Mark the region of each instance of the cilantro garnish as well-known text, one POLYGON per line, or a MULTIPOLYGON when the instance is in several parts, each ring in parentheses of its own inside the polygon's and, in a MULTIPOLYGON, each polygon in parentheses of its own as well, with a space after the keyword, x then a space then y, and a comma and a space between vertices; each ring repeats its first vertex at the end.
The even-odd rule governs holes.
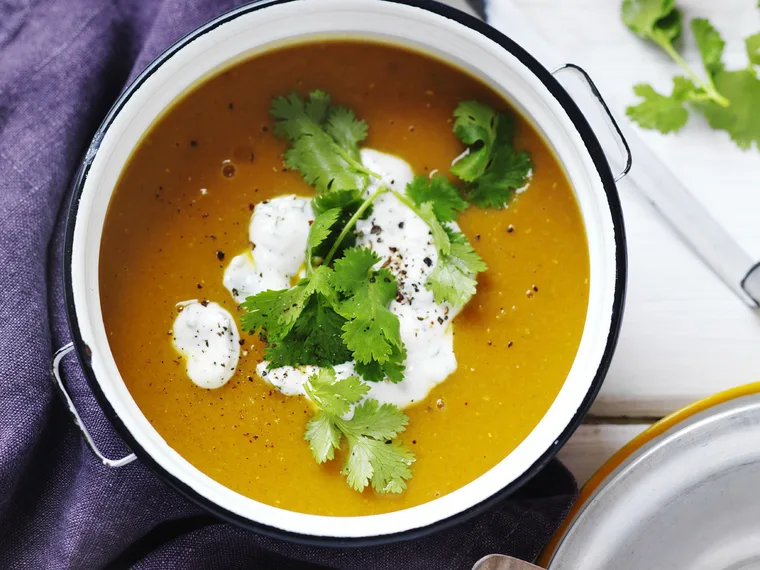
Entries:
POLYGON ((429 178, 423 175, 416 176, 406 188, 406 194, 418 205, 431 201, 436 218, 441 222, 451 222, 456 221, 458 214, 465 211, 469 205, 467 201, 463 199, 458 189, 442 174, 438 173, 429 178))
POLYGON ((355 491, 362 492, 369 484, 377 493, 402 493, 406 488, 406 481, 412 477, 410 466, 415 460, 415 455, 394 438, 406 429, 408 418, 399 408, 390 404, 379 404, 375 399, 367 399, 359 403, 369 390, 368 386, 355 376, 338 380, 333 369, 326 368, 311 376, 304 386, 307 394, 319 411, 307 424, 305 435, 315 460, 320 464, 334 459, 336 450, 340 450, 344 437, 348 444, 348 456, 342 470, 348 483, 355 491), (352 419, 344 418, 354 405, 352 419))
POLYGON ((527 151, 517 151, 514 146, 515 126, 512 117, 505 113, 498 113, 493 109, 477 101, 466 101, 460 103, 455 110, 454 134, 467 146, 467 154, 451 166, 451 172, 469 184, 465 189, 465 196, 470 203, 482 208, 502 208, 510 202, 516 190, 524 185, 533 167, 532 159, 527 151))
POLYGON ((265 342, 264 356, 270 367, 316 365, 321 369, 309 377, 303 388, 318 410, 306 427, 305 437, 318 464, 335 459, 335 452, 347 443, 347 455, 342 471, 351 487, 360 492, 370 485, 378 493, 400 493, 406 488, 415 456, 395 439, 409 420, 398 407, 365 398, 370 388, 363 381, 403 381, 407 352, 401 337, 400 322, 390 305, 399 293, 395 275, 380 265, 382 258, 373 250, 356 246, 355 224, 370 215, 374 199, 389 192, 427 224, 437 251, 437 261, 425 285, 432 292, 436 302, 464 306, 476 291, 477 275, 487 267, 463 234, 453 229, 458 216, 472 204, 483 207, 502 208, 524 182, 533 164, 527 152, 514 150, 514 125, 510 117, 472 100, 457 106, 455 132, 468 146, 468 153, 451 170, 466 183, 464 193, 443 174, 416 177, 402 194, 382 184, 367 196, 370 178, 381 178, 363 166, 358 145, 367 137, 367 125, 349 109, 331 105, 329 94, 313 90, 306 101, 295 94, 275 99, 270 112, 277 121, 274 133, 290 142, 284 156, 287 168, 299 170, 305 180, 319 192, 312 200, 313 219, 304 252, 305 273, 298 283, 287 289, 263 292, 247 298, 242 304, 241 327, 265 342), (351 361, 358 375, 338 380, 332 366, 351 361))
POLYGON ((725 69, 723 58, 725 43, 717 30, 705 19, 691 20, 691 27, 701 58, 704 70, 704 78, 700 77, 687 63, 673 45, 682 33, 682 17, 673 0, 624 0, 622 7, 623 22, 636 34, 659 45, 685 71, 686 76, 675 76, 673 89, 670 95, 660 94, 649 85, 643 84, 635 86, 634 91, 642 100, 627 109, 628 116, 643 128, 658 130, 663 133, 678 131, 687 123, 690 108, 701 112, 713 128, 726 131, 740 148, 749 148, 754 144, 760 149, 760 80, 754 67, 760 65, 760 33, 745 39, 749 63, 746 68, 733 71, 725 69))
POLYGON ((403 380, 403 364, 406 354, 400 335, 400 326, 398 318, 388 307, 397 294, 397 283, 395 277, 386 269, 376 270, 372 267, 382 259, 374 252, 366 248, 353 248, 346 251, 344 256, 335 262, 335 272, 334 285, 346 298, 337 305, 336 310, 346 321, 342 328, 342 337, 357 363, 371 380, 380 380, 385 376, 395 383, 403 380))
MULTIPOLYGON (((349 223, 358 210, 363 205, 364 201, 359 190, 335 190, 313 197, 312 202, 312 209, 317 216, 329 210, 337 208, 340 212, 337 221, 332 227, 330 234, 321 245, 313 248, 312 255, 319 258, 324 259, 342 231, 349 223)), ((340 257, 344 249, 353 246, 356 240, 356 236, 349 232, 336 249, 335 257, 340 257)), ((365 219, 371 214, 372 210, 370 206, 364 210, 361 219, 365 219)))
POLYGON ((434 189, 443 185, 436 175, 430 181, 418 176, 407 187, 407 193, 414 203, 410 203, 406 197, 397 194, 398 199, 414 210, 416 214, 428 224, 438 253, 438 259, 426 285, 433 292, 436 303, 446 302, 461 306, 466 304, 476 291, 476 274, 488 269, 480 256, 474 250, 464 234, 451 230, 444 222, 452 221, 451 216, 455 210, 454 204, 458 204, 447 193, 434 189))
POLYGON ((332 190, 363 190, 367 185, 370 172, 362 165, 357 144, 366 138, 368 125, 363 121, 357 120, 354 113, 346 108, 330 105, 330 95, 316 89, 309 94, 307 102, 294 93, 274 99, 270 113, 278 121, 275 126, 275 134, 290 141, 291 146, 284 154, 286 167, 299 170, 307 183, 315 186, 318 191, 325 192, 332 190))
POLYGON ((346 321, 335 310, 338 300, 338 296, 332 283, 333 273, 328 267, 320 266, 291 289, 265 291, 247 298, 240 307, 246 312, 241 316, 241 328, 251 333, 258 333, 267 345, 263 356, 270 361, 270 368, 288 365, 295 366, 311 364, 323 366, 350 361, 351 353, 340 339, 340 333, 346 321))

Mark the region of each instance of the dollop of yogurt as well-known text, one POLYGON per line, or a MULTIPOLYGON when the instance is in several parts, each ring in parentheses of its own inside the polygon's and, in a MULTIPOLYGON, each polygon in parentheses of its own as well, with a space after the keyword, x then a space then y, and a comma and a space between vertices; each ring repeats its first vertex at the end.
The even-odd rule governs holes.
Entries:
POLYGON ((307 239, 311 223, 315 218, 309 199, 292 195, 286 195, 260 203, 255 208, 249 226, 249 238, 251 249, 233 258, 225 271, 223 283, 239 304, 249 296, 268 290, 276 290, 289 288, 291 278, 299 272, 303 265, 307 239))
MULTIPOLYGON (((399 296, 390 304, 390 310, 399 317, 401 338, 407 350, 403 382, 394 384, 389 381, 371 382, 368 397, 401 407, 406 407, 425 398, 429 391, 456 370, 457 364, 453 346, 452 321, 462 308, 444 303, 438 305, 425 285, 437 261, 438 255, 428 225, 391 193, 379 195, 374 202, 371 216, 356 223, 357 245, 373 249, 383 259, 378 263, 393 273, 399 284, 399 296)), ((236 300, 241 301, 247 296, 268 289, 282 289, 290 286, 290 278, 298 272, 303 260, 310 223, 314 218, 308 199, 292 196, 281 196, 256 207, 250 225, 252 250, 234 258, 226 270, 224 284, 236 300), (250 261, 236 261, 247 256, 250 261)), ((411 166, 398 157, 371 149, 361 149, 361 159, 367 168, 381 175, 381 180, 373 180, 364 193, 369 196, 382 184, 402 193, 414 176, 411 166)), ((268 368, 270 362, 264 361, 257 365, 257 375, 286 395, 304 394, 303 383, 319 369, 314 366, 268 368)), ((335 366, 336 377, 345 378, 355 373, 353 361, 335 366)), ((452 229, 458 230, 456 224, 451 224, 452 229)))
POLYGON ((234 320, 230 313, 216 303, 191 300, 176 304, 180 311, 175 319, 172 332, 172 342, 177 351, 183 355, 187 364, 187 375, 198 386, 209 389, 219 388, 228 382, 233 375, 238 363, 240 347, 239 343, 240 337, 234 320))

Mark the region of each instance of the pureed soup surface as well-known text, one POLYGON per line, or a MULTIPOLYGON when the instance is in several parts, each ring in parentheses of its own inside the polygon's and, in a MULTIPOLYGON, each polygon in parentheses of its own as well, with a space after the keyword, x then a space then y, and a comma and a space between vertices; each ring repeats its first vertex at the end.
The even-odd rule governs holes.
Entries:
POLYGON ((110 345, 122 376, 139 407, 168 444, 205 474, 234 490, 262 502, 295 511, 327 515, 369 515, 415 506, 458 489, 487 471, 514 450, 545 414, 562 386, 577 351, 587 310, 589 267, 586 238, 578 207, 562 169, 548 147, 528 123, 520 117, 516 147, 530 150, 535 167, 529 187, 504 210, 467 209, 458 223, 489 268, 478 276, 477 292, 454 322, 457 369, 423 401, 405 409, 410 421, 401 440, 417 455, 405 493, 378 495, 371 488, 359 493, 351 489, 340 472, 342 460, 317 465, 304 438, 304 429, 314 410, 306 398, 285 396, 256 376, 256 364, 263 359, 260 340, 240 333, 247 342, 232 380, 219 389, 207 390, 194 385, 170 339, 178 301, 207 299, 223 306, 239 321, 241 311, 221 280, 230 258, 248 249, 248 227, 255 204, 283 194, 314 195, 297 171, 284 171, 282 155, 288 144, 273 135, 269 108, 274 97, 296 91, 303 95, 318 87, 369 123, 369 137, 361 145, 396 155, 409 162, 416 174, 448 170, 464 146, 452 133, 452 111, 461 100, 476 99, 502 110, 510 108, 493 90, 461 71, 419 54, 380 44, 347 41, 295 45, 239 63, 200 84, 174 104, 150 129, 127 163, 109 207, 101 246, 100 277, 102 308, 110 345))

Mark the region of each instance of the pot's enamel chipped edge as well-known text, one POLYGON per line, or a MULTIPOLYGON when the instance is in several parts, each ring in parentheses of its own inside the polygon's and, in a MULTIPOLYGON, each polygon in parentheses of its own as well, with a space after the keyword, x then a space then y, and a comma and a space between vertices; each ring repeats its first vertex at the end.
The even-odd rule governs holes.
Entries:
POLYGON ((338 540, 415 536, 414 530, 438 528, 495 497, 518 487, 534 469, 545 463, 572 432, 598 390, 616 342, 621 317, 625 283, 625 248, 620 207, 609 170, 596 140, 582 116, 550 74, 510 41, 474 19, 443 7, 371 0, 290 0, 245 6, 222 16, 186 37, 160 57, 127 89, 105 121, 88 152, 75 188, 68 223, 65 257, 67 308, 78 352, 96 397, 138 455, 181 491, 219 515, 278 536, 338 540), (473 482, 432 502, 392 513, 358 517, 329 517, 290 512, 249 499, 227 488, 200 472, 171 448, 143 416, 124 384, 109 348, 101 312, 98 279, 99 250, 105 216, 112 191, 125 164, 141 136, 168 105, 198 80, 235 61, 275 46, 327 36, 369 39, 407 46, 452 63, 483 80, 502 93, 539 129, 562 163, 576 193, 587 232, 590 260, 590 296, 584 331, 575 362, 556 400, 529 436, 504 460, 473 482))

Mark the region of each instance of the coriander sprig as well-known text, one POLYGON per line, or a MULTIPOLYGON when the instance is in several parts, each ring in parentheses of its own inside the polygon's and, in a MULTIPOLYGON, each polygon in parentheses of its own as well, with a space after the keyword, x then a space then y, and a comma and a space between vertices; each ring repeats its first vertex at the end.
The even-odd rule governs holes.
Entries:
POLYGON ((706 20, 694 21, 692 25, 700 51, 703 55, 708 73, 704 80, 693 70, 674 47, 674 42, 678 40, 682 33, 683 21, 681 12, 676 8, 675 0, 624 0, 622 6, 622 18, 627 27, 642 38, 652 41, 663 49, 687 74, 694 89, 692 90, 695 96, 704 98, 722 106, 729 106, 729 101, 717 91, 710 72, 710 64, 715 64, 715 55, 723 50, 723 42, 706 20))
POLYGON ((746 68, 733 71, 725 69, 723 58, 725 43, 718 31, 705 19, 693 19, 690 26, 698 47, 705 74, 703 79, 686 63, 673 44, 682 34, 682 16, 673 0, 624 0, 622 6, 623 21, 634 33, 657 44, 686 72, 686 76, 674 77, 670 95, 660 94, 647 83, 634 86, 634 93, 641 98, 640 102, 627 108, 627 115, 643 128, 658 130, 663 133, 676 132, 687 123, 690 108, 702 113, 713 128, 727 131, 736 144, 742 148, 748 148, 755 144, 760 148, 760 81, 754 66, 760 65, 760 33, 745 39, 749 63, 746 68))
POLYGON ((415 455, 394 438, 406 429, 408 418, 396 405, 380 404, 374 399, 363 400, 370 388, 355 376, 337 380, 334 369, 326 368, 309 377, 304 387, 309 398, 317 408, 317 412, 307 425, 305 435, 315 460, 320 464, 334 459, 336 450, 341 450, 344 438, 348 444, 348 456, 341 472, 354 490, 361 492, 370 484, 377 493, 402 493, 406 488, 406 482, 412 475, 410 466, 415 460, 415 455), (350 419, 345 418, 353 405, 353 413, 350 419))
POLYGON ((425 286, 432 291, 436 302, 462 306, 475 294, 478 274, 487 268, 464 234, 451 228, 458 215, 472 205, 502 208, 526 179, 532 167, 529 153, 513 148, 514 128, 511 118, 475 101, 463 102, 456 109, 454 131, 468 147, 468 153, 451 170, 466 183, 464 195, 442 174, 415 177, 402 194, 382 183, 381 176, 362 165, 359 143, 367 137, 367 125, 349 109, 331 105, 329 94, 316 90, 305 101, 295 94, 275 99, 270 113, 277 121, 274 132, 291 144, 284 155, 287 168, 300 171, 305 181, 315 187, 319 194, 311 200, 315 218, 310 227, 305 250, 305 274, 294 287, 251 295, 242 304, 241 327, 252 335, 258 333, 266 346, 264 353, 270 367, 314 365, 322 367, 304 383, 304 390, 318 411, 306 426, 305 437, 317 463, 333 460, 345 440, 349 449, 342 472, 351 488, 361 492, 369 485, 379 493, 400 493, 406 488, 415 456, 395 439, 405 428, 409 418, 396 406, 365 398, 370 388, 357 375, 338 380, 332 366, 353 360, 355 370, 364 380, 402 382, 407 352, 401 338, 399 317, 389 309, 399 290, 394 274, 379 265, 382 259, 369 248, 356 247, 355 223, 369 216, 376 198, 391 193, 428 225, 438 258, 425 286), (381 181, 377 188, 364 198, 371 177, 381 181))
POLYGON ((516 130, 513 118, 505 113, 498 113, 490 107, 477 101, 465 101, 458 104, 454 112, 454 133, 467 147, 466 154, 452 165, 451 172, 465 182, 465 197, 471 203, 479 207, 499 209, 505 207, 513 198, 517 189, 524 186, 533 168, 532 156, 525 150, 517 151, 514 145, 516 130))
POLYGON ((299 170, 307 183, 314 185, 320 193, 332 190, 362 190, 367 187, 368 176, 374 174, 361 163, 358 146, 367 136, 366 122, 357 120, 352 110, 330 105, 331 99, 329 95, 319 90, 313 90, 305 102, 295 93, 275 98, 270 113, 278 120, 274 131, 276 135, 289 140, 291 146, 285 153, 285 163, 288 168, 299 170))

